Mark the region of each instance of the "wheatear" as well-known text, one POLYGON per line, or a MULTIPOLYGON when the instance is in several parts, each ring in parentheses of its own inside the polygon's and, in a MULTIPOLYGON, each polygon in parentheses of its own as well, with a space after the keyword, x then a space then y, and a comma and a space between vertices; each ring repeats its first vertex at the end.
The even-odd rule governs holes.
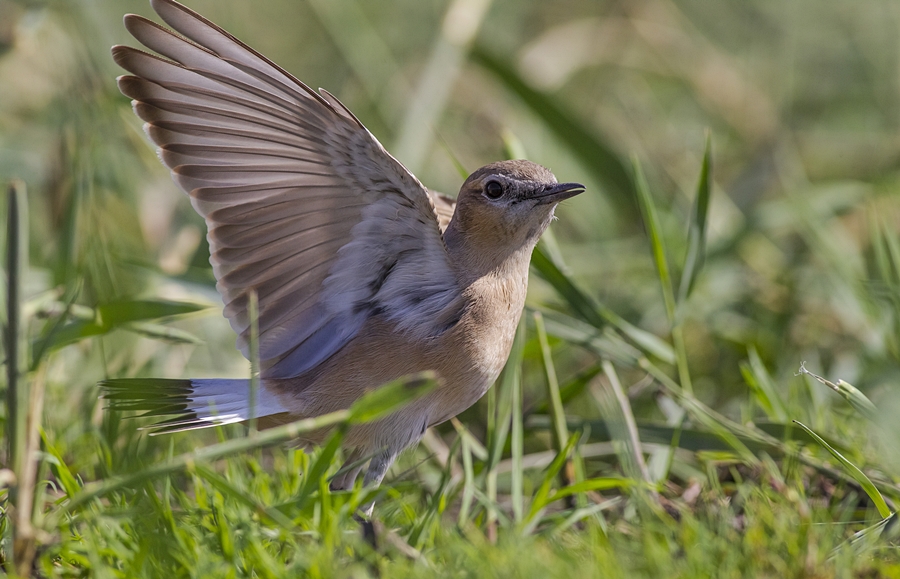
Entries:
MULTIPOLYGON (((239 349, 249 358, 250 324, 247 296, 257 293, 261 386, 251 402, 249 381, 217 379, 160 381, 160 390, 135 394, 144 403, 169 410, 176 417, 160 426, 168 430, 198 428, 257 417, 310 418, 347 407, 367 391, 404 376, 432 370, 439 386, 387 418, 350 429, 344 440, 349 465, 372 455, 364 483, 379 484, 398 453, 419 440, 427 428, 453 417, 476 402, 495 381, 507 359, 524 304, 531 252, 553 217, 556 204, 585 190, 579 183, 559 183, 548 169, 527 161, 503 161, 480 168, 466 179, 455 202, 428 190, 389 153, 346 107, 325 90, 315 91, 205 18, 172 0, 150 0, 153 8, 178 34, 135 14, 124 17, 127 30, 158 57, 123 45, 112 48, 114 60, 133 75, 118 78, 119 89, 130 98, 162 160, 207 223, 212 266, 239 349)), ((335 488, 352 488, 359 467, 332 482, 335 488)))

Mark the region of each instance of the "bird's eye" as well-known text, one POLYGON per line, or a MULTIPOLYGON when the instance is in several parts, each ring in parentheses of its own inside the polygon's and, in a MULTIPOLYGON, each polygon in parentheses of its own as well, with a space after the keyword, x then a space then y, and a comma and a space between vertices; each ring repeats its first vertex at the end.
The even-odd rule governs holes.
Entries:
POLYGON ((486 196, 491 199, 496 199, 500 198, 503 194, 503 188, 501 184, 497 181, 492 180, 486 183, 484 187, 484 191, 486 196))

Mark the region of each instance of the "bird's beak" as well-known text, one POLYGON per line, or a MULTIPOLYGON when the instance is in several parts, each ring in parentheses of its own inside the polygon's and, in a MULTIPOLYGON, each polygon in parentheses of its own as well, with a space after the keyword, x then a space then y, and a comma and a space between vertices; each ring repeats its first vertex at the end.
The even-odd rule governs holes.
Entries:
POLYGON ((543 188, 536 191, 531 198, 537 201, 538 205, 554 203, 573 197, 585 191, 584 185, 577 183, 560 183, 552 185, 548 185, 543 188))

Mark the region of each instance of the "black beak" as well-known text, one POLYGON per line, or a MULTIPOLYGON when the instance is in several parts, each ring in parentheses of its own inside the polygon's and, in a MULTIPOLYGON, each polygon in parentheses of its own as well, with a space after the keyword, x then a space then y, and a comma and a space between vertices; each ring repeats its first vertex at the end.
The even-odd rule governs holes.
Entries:
POLYGON ((531 198, 537 201, 538 205, 554 203, 573 197, 585 191, 584 185, 577 183, 558 183, 560 184, 548 185, 541 190, 536 191, 531 198))

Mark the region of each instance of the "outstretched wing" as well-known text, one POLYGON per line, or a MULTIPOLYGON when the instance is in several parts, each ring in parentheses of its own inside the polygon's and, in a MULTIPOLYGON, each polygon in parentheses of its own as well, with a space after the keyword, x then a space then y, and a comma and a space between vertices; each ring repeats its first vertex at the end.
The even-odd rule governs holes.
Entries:
POLYGON ((113 48, 114 60, 133 75, 119 78, 120 91, 133 99, 134 109, 178 185, 190 195, 194 207, 207 221, 213 268, 229 321, 238 335, 238 347, 247 356, 249 337, 248 295, 255 289, 259 302, 259 343, 265 378, 294 377, 318 365, 349 342, 370 315, 386 315, 402 330, 423 337, 432 336, 458 317, 463 301, 443 243, 434 203, 421 183, 400 164, 336 98, 324 91, 316 92, 208 20, 172 0, 150 0, 154 9, 179 35, 137 15, 125 16, 126 27, 138 41, 161 57, 120 45, 113 48))
POLYGON ((429 189, 428 194, 431 200, 434 210, 436 214, 441 232, 445 231, 453 216, 456 204, 456 200, 439 192, 429 189))

